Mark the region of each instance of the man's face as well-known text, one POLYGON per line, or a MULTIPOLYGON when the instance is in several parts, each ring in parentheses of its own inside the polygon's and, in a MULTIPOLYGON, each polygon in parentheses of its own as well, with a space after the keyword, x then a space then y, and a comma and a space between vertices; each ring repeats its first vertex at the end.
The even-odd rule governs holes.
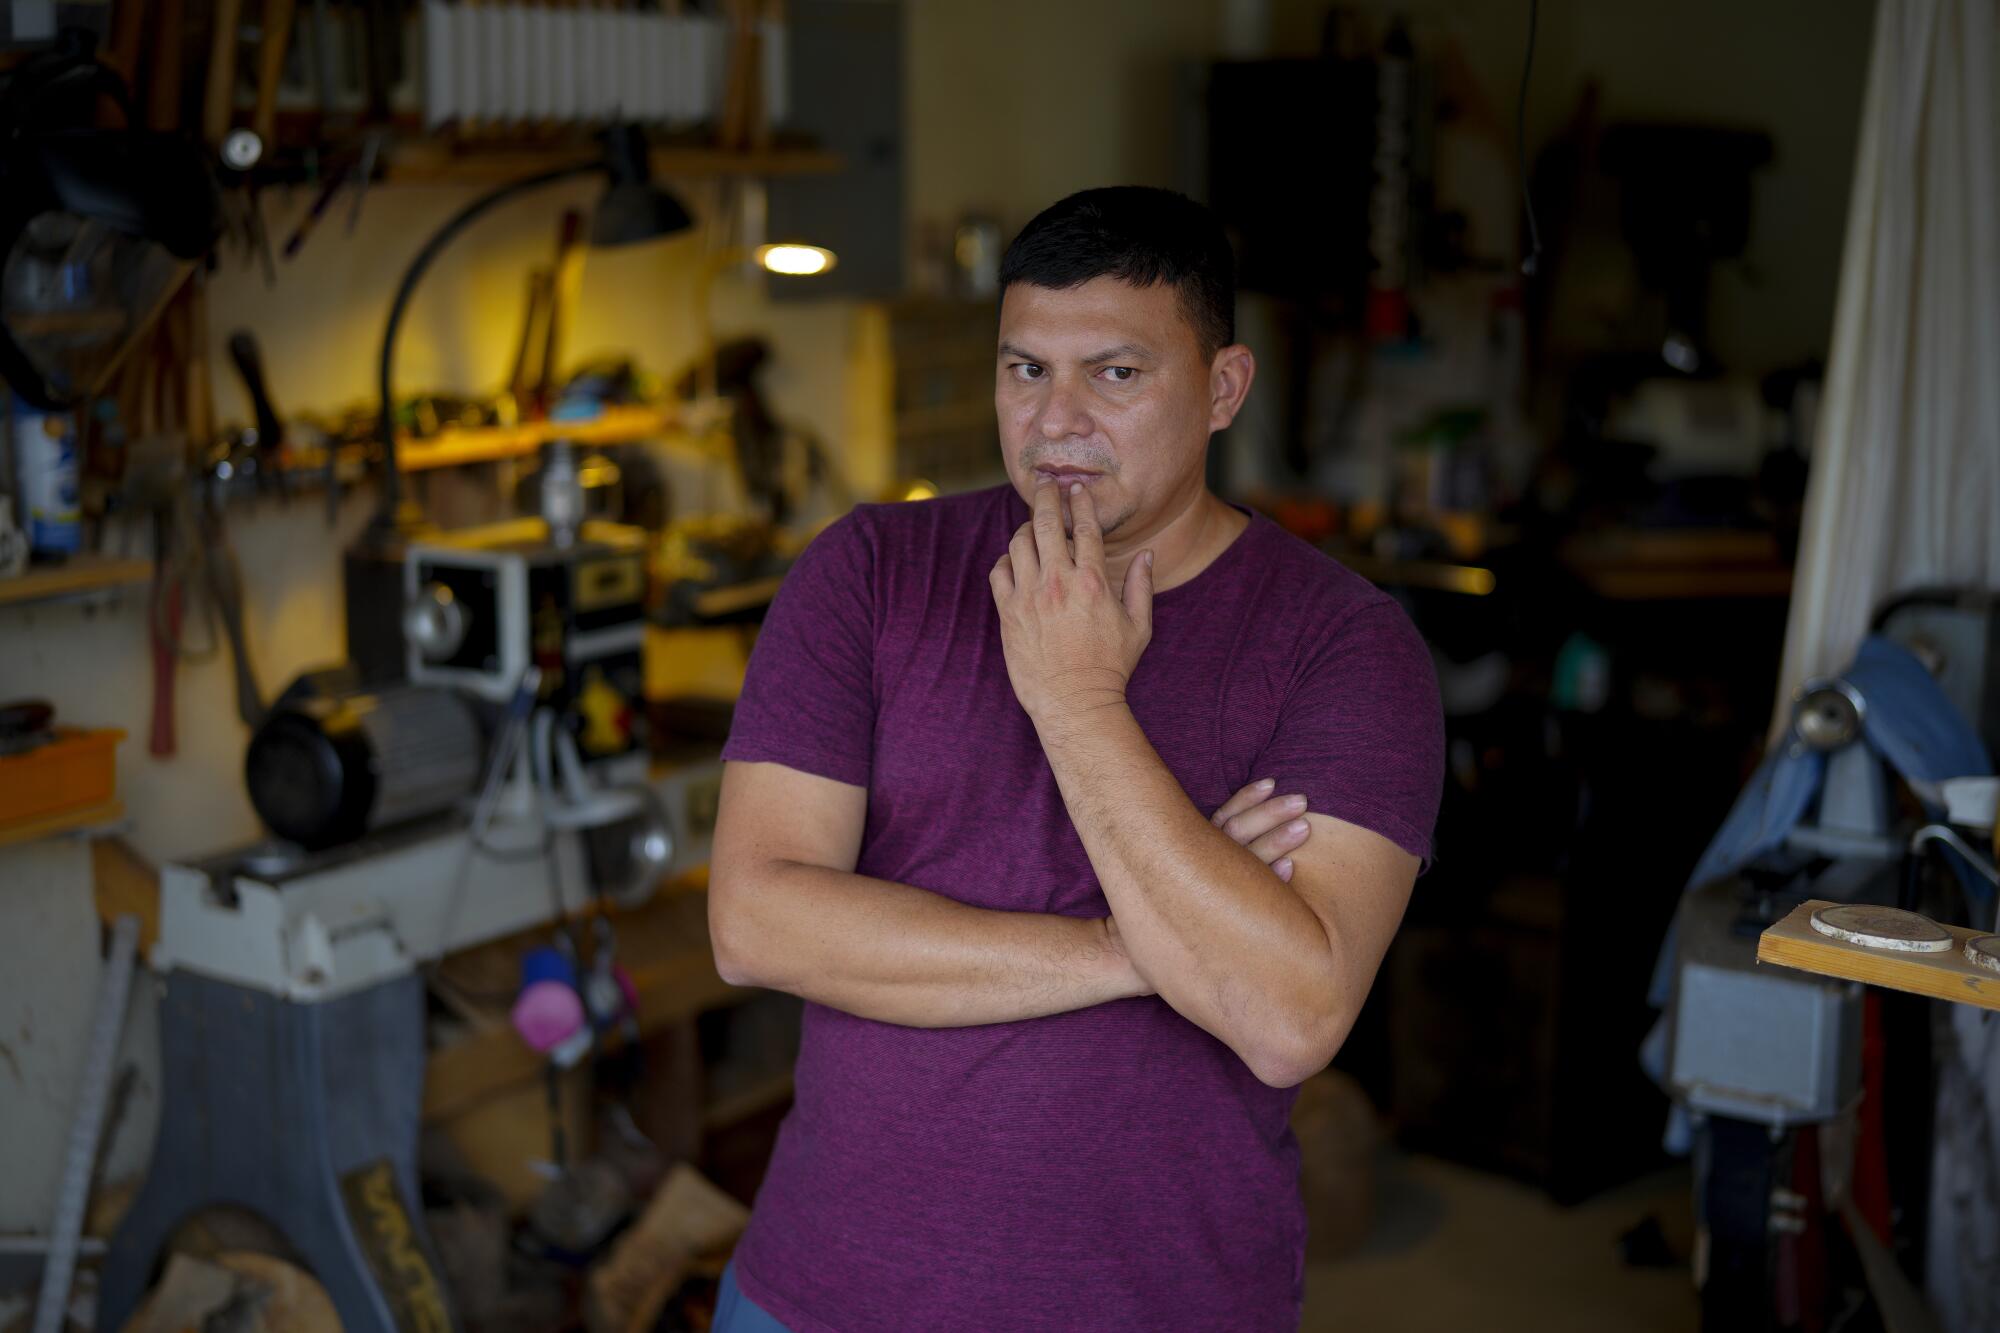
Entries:
POLYGON ((1087 483, 1106 534, 1133 522, 1143 532, 1157 519, 1177 513, 1200 486, 1214 403, 1210 369, 1172 285, 1140 287, 1102 276, 1063 291, 1018 282, 1006 290, 1001 308, 995 403, 1003 455, 1013 486, 1030 505, 1042 478, 1087 483))

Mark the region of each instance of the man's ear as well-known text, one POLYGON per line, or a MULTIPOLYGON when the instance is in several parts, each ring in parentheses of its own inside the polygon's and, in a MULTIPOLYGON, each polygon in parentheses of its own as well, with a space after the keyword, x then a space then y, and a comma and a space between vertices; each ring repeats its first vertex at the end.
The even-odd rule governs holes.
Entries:
POLYGON ((1211 411, 1208 427, 1211 432, 1226 429, 1233 421, 1246 398, 1255 374, 1255 357, 1246 345, 1232 344, 1221 349, 1212 357, 1210 371, 1211 411))

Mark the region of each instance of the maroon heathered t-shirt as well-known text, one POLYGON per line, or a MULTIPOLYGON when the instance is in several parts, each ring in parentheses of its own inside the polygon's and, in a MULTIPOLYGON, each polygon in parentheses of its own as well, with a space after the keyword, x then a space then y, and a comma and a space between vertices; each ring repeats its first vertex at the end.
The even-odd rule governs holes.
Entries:
MULTIPOLYGON (((1264 1086, 1231 1049, 1152 996, 1027 1021, 936 1030, 887 1024, 807 1003, 795 1094, 735 1261, 742 1291, 796 1333, 1296 1329, 1301 1307, 1306 1224, 1288 1115, 1296 1093, 1264 1086)), ((776 763, 867 788, 869 799, 857 870, 986 908, 1094 917, 1110 911, 1034 733, 1009 684, 987 574, 1030 511, 1009 487, 924 502, 861 506, 817 537, 783 583, 753 653, 725 758, 776 763)), ((1442 781, 1442 718, 1429 654, 1399 607, 1366 582, 1257 514, 1244 532, 1198 577, 1155 597, 1153 637, 1129 684, 1129 704, 1155 749, 1199 809, 1209 814, 1245 783, 1268 775, 1319 812, 1372 829, 1426 859, 1442 781)))

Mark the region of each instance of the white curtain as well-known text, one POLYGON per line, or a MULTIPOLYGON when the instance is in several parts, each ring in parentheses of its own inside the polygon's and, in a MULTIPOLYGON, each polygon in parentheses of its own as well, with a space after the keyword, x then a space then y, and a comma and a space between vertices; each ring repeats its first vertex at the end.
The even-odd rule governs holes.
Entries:
MULTIPOLYGON (((1927 584, 2000 588, 2000 121, 1995 94, 1997 0, 1879 0, 1844 251, 1825 401, 1814 449, 1774 730, 1788 717, 1791 691, 1806 677, 1841 669, 1851 657, 1875 607, 1898 592, 1927 584)), ((1931 1304, 1947 1333, 1975 1333, 2000 1327, 2000 1015, 1955 1004, 1941 1028, 1941 1058, 1925 1284, 1931 1304)))
POLYGON ((1831 359, 1813 455, 1777 704, 1782 726, 1794 687, 1809 676, 1838 671, 1849 661, 1876 607, 1898 592, 1925 585, 1966 585, 2000 590, 2000 119, 1996 119, 1996 11, 2000 0, 1879 0, 1840 278, 1831 359))

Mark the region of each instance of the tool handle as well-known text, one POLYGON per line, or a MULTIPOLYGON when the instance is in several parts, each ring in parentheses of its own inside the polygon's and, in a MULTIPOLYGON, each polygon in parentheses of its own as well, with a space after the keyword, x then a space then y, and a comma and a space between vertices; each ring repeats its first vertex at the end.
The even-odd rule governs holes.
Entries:
POLYGON ((274 451, 282 444, 283 428, 269 393, 259 346, 252 334, 247 331, 238 331, 230 336, 228 347, 231 358, 242 379, 255 414, 260 451, 274 451))
POLYGON ((539 381, 536 387, 538 401, 545 412, 553 405, 565 326, 578 301, 585 255, 583 214, 573 209, 565 212, 561 220, 539 367, 539 381))
POLYGON ((275 150, 275 121, 277 92, 282 76, 290 39, 294 10, 294 0, 264 0, 258 83, 252 127, 262 143, 267 156, 275 150))
POLYGON ((109 40, 104 47, 99 60, 116 72, 129 87, 136 85, 143 40, 143 31, 146 5, 141 0, 116 0, 111 7, 111 27, 109 40))
POLYGON ((152 637, 153 693, 149 754, 159 758, 171 757, 176 751, 175 696, 176 657, 182 622, 182 599, 179 581, 163 575, 165 582, 159 590, 159 597, 152 637))
POLYGON ((216 0, 213 13, 212 44, 204 101, 203 135, 212 147, 218 146, 229 131, 234 112, 235 70, 238 47, 242 0, 216 0))
POLYGON ((396 9, 386 0, 367 0, 364 11, 364 37, 366 53, 364 64, 364 81, 366 100, 366 118, 369 123, 383 123, 391 118, 390 96, 401 71, 401 38, 396 9))
POLYGON ((230 645, 234 667, 237 710, 242 723, 253 729, 263 722, 267 713, 250 656, 243 611, 243 585, 234 556, 217 529, 208 534, 209 548, 205 565, 209 592, 230 645))
MULTIPOLYGON (((173 130, 182 123, 182 38, 185 16, 185 0, 158 0, 159 17, 154 35, 153 61, 148 83, 147 125, 154 130, 173 130)), ((143 7, 144 0, 122 0, 137 7, 143 7)))

